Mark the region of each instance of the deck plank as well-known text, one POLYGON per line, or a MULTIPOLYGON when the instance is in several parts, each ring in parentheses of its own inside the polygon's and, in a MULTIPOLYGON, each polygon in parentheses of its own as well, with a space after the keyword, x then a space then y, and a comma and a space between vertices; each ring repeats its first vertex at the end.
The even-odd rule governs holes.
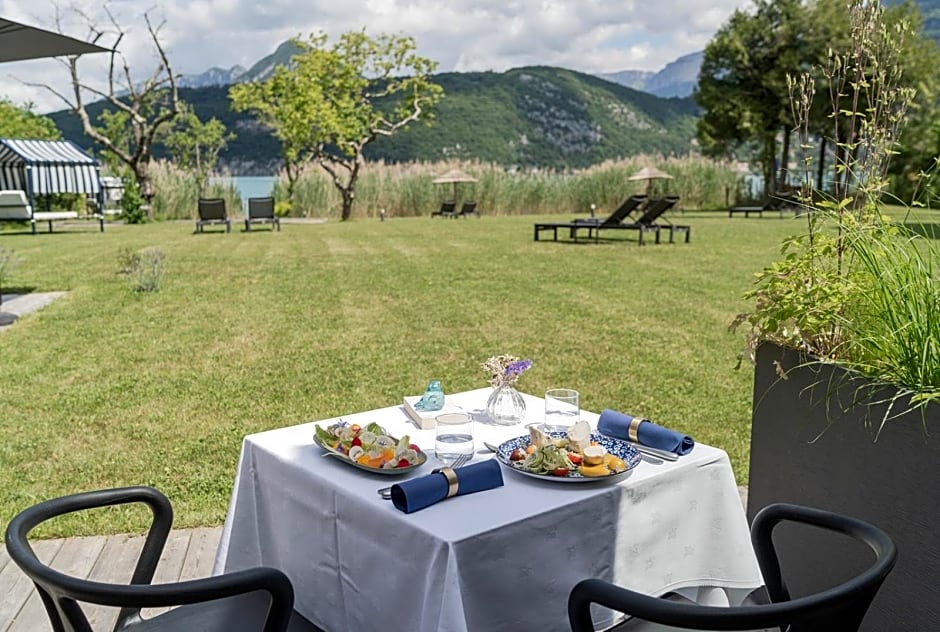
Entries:
POLYGON ((5 568, 6 564, 10 562, 10 558, 7 552, 5 547, 0 547, 0 573, 5 568))
MULTIPOLYGON (((0 572, 0 629, 8 630, 12 623, 16 621, 29 598, 35 591, 33 583, 19 568, 16 564, 11 562, 5 565, 0 572)), ((63 544, 64 540, 59 539, 33 542, 33 549, 42 562, 50 562, 63 544)))
POLYGON ((213 568, 216 553, 221 536, 221 528, 198 528, 193 530, 190 545, 184 563, 181 578, 186 579, 195 579, 210 576, 213 568))
MULTIPOLYGON (((171 532, 165 545, 152 583, 156 584, 165 583, 171 583, 180 581, 186 554, 190 545, 192 530, 177 530, 171 532)), ((151 618, 170 609, 168 608, 142 609, 142 617, 151 618)))
MULTIPOLYGON (((117 535, 108 537, 101 552, 87 578, 108 583, 129 584, 141 549, 145 540, 144 536, 117 535)), ((112 629, 120 609, 92 604, 88 604, 83 606, 91 627, 96 630, 112 629)))
MULTIPOLYGON (((66 539, 49 564, 58 571, 71 576, 82 578, 86 578, 97 560, 106 541, 106 537, 102 536, 82 537, 66 539)), ((9 632, 51 632, 51 626, 44 606, 37 592, 33 590, 21 611, 9 628, 9 632)))

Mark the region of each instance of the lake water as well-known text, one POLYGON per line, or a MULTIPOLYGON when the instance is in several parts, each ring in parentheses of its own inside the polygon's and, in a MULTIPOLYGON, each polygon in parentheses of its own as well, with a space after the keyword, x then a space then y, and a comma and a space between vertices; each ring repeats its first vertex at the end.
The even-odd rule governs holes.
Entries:
POLYGON ((246 207, 248 198, 253 197, 265 197, 273 195, 273 188, 276 178, 272 176, 258 177, 246 177, 234 177, 212 178, 212 182, 222 184, 232 183, 238 191, 241 198, 243 207, 246 207))

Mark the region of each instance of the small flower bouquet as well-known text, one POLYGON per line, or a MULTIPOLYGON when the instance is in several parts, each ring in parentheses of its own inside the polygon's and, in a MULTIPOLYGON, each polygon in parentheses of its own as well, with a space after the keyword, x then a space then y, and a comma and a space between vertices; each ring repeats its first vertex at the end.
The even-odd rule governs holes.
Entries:
POLYGON ((532 365, 532 359, 521 359, 515 356, 509 355, 499 355, 491 357, 482 364, 481 368, 485 371, 490 374, 490 384, 495 388, 513 385, 522 373, 529 369, 532 365))

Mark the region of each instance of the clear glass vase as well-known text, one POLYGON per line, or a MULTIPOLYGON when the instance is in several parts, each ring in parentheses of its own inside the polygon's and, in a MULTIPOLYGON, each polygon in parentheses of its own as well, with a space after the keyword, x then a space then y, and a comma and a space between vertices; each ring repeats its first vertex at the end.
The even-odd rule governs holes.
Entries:
POLYGON ((494 388, 487 401, 486 406, 487 415, 493 423, 506 426, 520 424, 524 420, 526 412, 525 402, 521 394, 512 385, 502 385, 494 388))

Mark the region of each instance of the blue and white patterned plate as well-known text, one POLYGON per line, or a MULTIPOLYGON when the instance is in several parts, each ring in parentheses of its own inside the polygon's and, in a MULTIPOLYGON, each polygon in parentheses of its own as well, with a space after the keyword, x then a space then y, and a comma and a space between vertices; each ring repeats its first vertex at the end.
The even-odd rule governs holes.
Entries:
MULTIPOLYGON (((510 456, 513 451, 518 448, 525 450, 530 444, 530 436, 526 435, 511 439, 500 444, 496 452, 496 459, 506 467, 521 474, 548 481, 564 483, 587 483, 603 481, 616 481, 628 476, 641 460, 641 456, 638 450, 628 442, 615 438, 595 433, 591 435, 591 440, 602 446, 610 453, 620 458, 626 463, 627 469, 623 472, 612 474, 605 477, 584 477, 578 472, 573 472, 564 477, 555 476, 551 474, 540 474, 528 471, 522 468, 522 461, 511 461, 510 456)), ((565 432, 550 432, 549 435, 554 439, 567 437, 565 432)))

